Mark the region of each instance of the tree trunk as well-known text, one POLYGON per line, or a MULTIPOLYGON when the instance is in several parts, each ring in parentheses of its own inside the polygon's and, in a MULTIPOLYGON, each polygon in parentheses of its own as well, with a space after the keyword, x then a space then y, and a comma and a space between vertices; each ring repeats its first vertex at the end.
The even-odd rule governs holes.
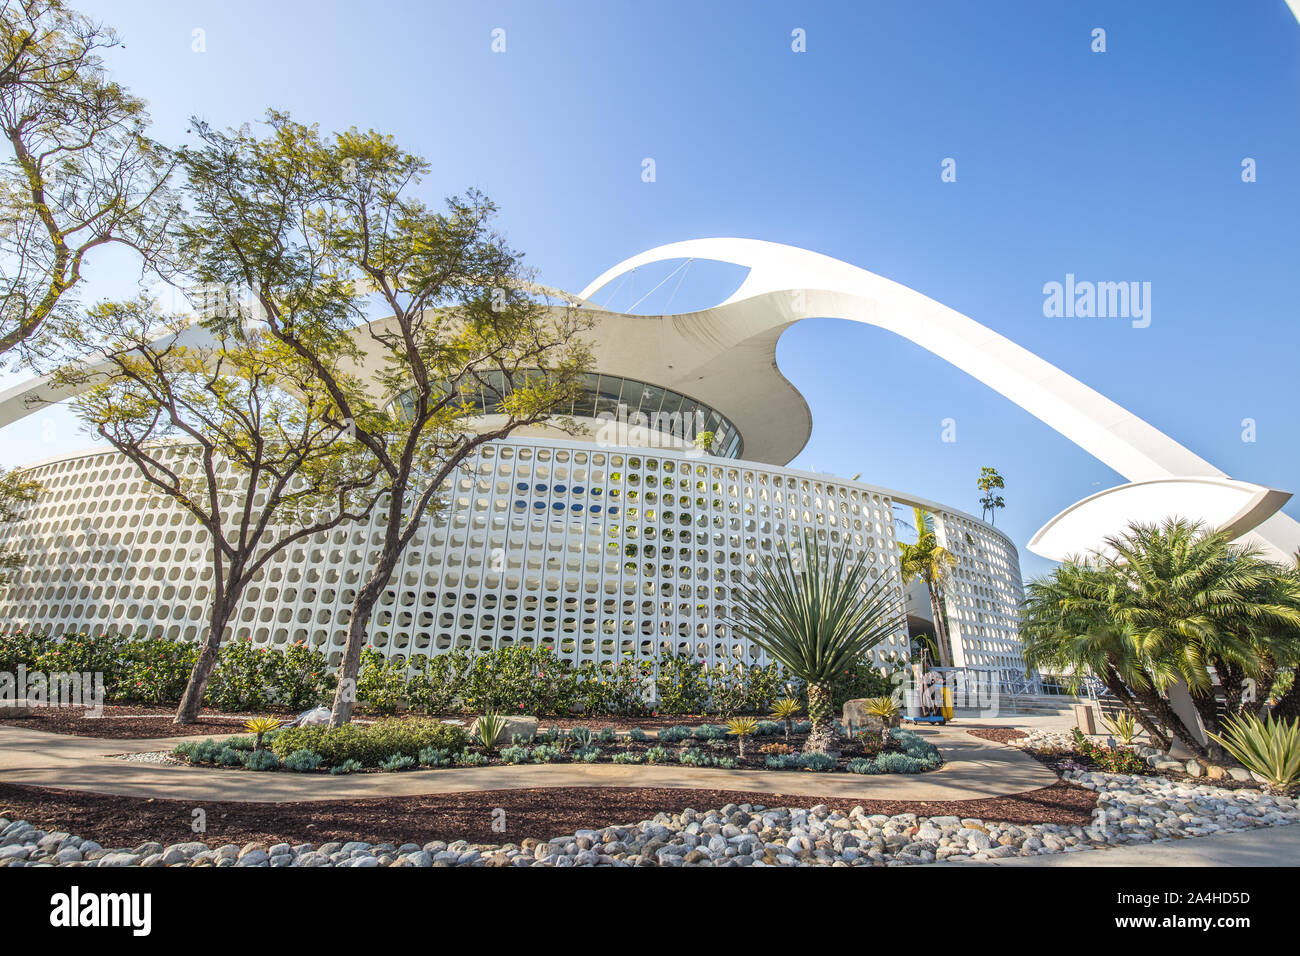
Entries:
POLYGON ((1169 738, 1163 734, 1134 696, 1117 672, 1109 667, 1103 677, 1104 682, 1113 695, 1119 699, 1147 733, 1152 742, 1167 751, 1170 743, 1169 738))
POLYGON ((804 752, 828 752, 833 749, 835 741, 833 696, 828 685, 817 683, 808 683, 808 697, 809 701, 808 712, 812 725, 812 729, 804 748, 804 752))
POLYGON ((1176 736, 1195 755, 1208 761, 1209 755, 1204 747, 1197 740, 1195 734, 1189 730, 1166 700, 1157 692, 1151 689, 1145 690, 1133 689, 1134 697, 1176 736))
POLYGON ((228 621, 234 609, 234 602, 228 600, 222 607, 213 609, 208 635, 192 670, 174 720, 175 724, 185 725, 197 722, 206 688, 218 662, 222 638, 228 621))
POLYGON ((936 587, 927 583, 935 629, 935 637, 940 659, 940 667, 952 667, 951 649, 949 644, 946 624, 943 616, 940 598, 936 587))
POLYGON ((359 591, 351 609, 347 639, 338 674, 338 681, 330 719, 329 727, 340 727, 350 722, 356 702, 356 686, 362 652, 367 636, 369 620, 396 562, 386 562, 389 566, 385 571, 383 561, 359 591))
POLYGON ((1294 719, 1300 716, 1300 673, 1294 673, 1289 690, 1279 698, 1271 712, 1275 719, 1294 719))

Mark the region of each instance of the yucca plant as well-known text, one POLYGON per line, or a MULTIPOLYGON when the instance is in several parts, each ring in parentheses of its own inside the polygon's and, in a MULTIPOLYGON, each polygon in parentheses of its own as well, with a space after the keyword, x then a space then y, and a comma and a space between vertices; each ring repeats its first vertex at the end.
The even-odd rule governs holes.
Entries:
POLYGON ((813 726, 804 750, 826 752, 835 742, 832 690, 835 681, 893 633, 905 633, 902 596, 892 579, 868 564, 869 551, 861 550, 851 559, 847 546, 824 554, 815 537, 807 534, 797 555, 782 543, 780 555, 757 565, 735 595, 736 633, 762 648, 808 686, 808 712, 813 726))
POLYGON ((1120 712, 1111 717, 1103 717, 1103 723, 1110 732, 1121 745, 1128 746, 1133 742, 1137 732, 1137 726, 1134 716, 1127 712, 1120 712))
POLYGON ((890 740, 891 730, 889 724, 900 712, 897 702, 890 696, 867 698, 864 709, 867 714, 881 719, 882 723, 881 737, 883 741, 890 740))
POLYGON ((1300 780, 1300 719, 1274 721, 1272 714, 1262 720, 1254 715, 1247 714, 1242 716, 1229 716, 1223 721, 1224 734, 1209 733, 1211 737, 1247 769, 1263 777, 1270 789, 1283 795, 1300 780))
POLYGON ((727 734, 737 738, 739 749, 739 757, 744 758, 744 746, 746 737, 754 735, 758 729, 758 721, 752 717, 733 717, 726 722, 727 734))
POLYGON ((478 719, 475 726, 475 731, 478 741, 486 751, 491 752, 495 749, 497 739, 505 728, 507 721, 505 716, 498 713, 489 711, 482 714, 478 719))
POLYGON ((802 708, 798 700, 790 697, 786 697, 777 700, 774 704, 770 717, 774 720, 783 721, 785 725, 785 735, 787 739, 791 736, 793 719, 798 716, 802 708))
POLYGON ((271 717, 258 717, 248 720, 244 725, 244 730, 256 735, 254 751, 261 751, 264 746, 264 735, 278 729, 281 723, 279 719, 271 717))

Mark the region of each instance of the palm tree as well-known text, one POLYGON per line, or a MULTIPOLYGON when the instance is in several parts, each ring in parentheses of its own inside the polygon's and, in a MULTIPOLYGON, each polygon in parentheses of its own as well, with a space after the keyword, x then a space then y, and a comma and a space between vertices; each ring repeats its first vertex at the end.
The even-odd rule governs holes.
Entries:
POLYGON ((938 542, 933 515, 921 507, 914 507, 915 529, 919 538, 912 544, 899 542, 901 574, 905 585, 919 577, 924 581, 929 596, 940 663, 944 667, 953 666, 946 619, 943 610, 941 592, 950 571, 957 563, 957 558, 938 542))
MULTIPOLYGON (((1170 727, 1170 708, 1155 691, 1130 630, 1116 624, 1111 614, 1110 593, 1117 581, 1109 568, 1095 564, 1067 562, 1050 575, 1027 584, 1021 624, 1022 656, 1028 666, 1063 677, 1072 693, 1077 693, 1082 678, 1090 674, 1101 680, 1110 692, 1141 725, 1153 743, 1167 750, 1170 737, 1152 719, 1153 714, 1170 727)), ((1190 745, 1199 746, 1195 738, 1183 729, 1190 745)))
POLYGON ((1300 634, 1300 593, 1284 569, 1261 558, 1257 549, 1231 545, 1231 532, 1206 530, 1199 524, 1180 519, 1168 519, 1159 525, 1134 524, 1124 533, 1106 540, 1114 555, 1112 564, 1126 586, 1115 590, 1115 619, 1130 628, 1145 660, 1164 664, 1184 679, 1207 732, 1219 732, 1215 690, 1209 670, 1212 666, 1228 703, 1240 705, 1241 686, 1245 679, 1259 680, 1267 674, 1269 659, 1293 659, 1300 634))
POLYGON ((886 574, 869 569, 867 550, 850 560, 847 546, 825 554, 811 534, 806 536, 798 559, 783 543, 780 555, 758 563, 735 597, 736 632, 765 650, 808 686, 809 716, 813 724, 805 751, 831 751, 835 740, 832 692, 835 680, 883 640, 904 627, 904 606, 900 595, 886 574))

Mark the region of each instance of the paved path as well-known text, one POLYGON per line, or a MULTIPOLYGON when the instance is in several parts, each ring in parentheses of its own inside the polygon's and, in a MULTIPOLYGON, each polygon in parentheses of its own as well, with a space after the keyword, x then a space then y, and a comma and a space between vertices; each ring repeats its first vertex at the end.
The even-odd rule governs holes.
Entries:
POLYGON ((1219 833, 1192 839, 1161 841, 1149 844, 1026 857, 1016 857, 979 862, 959 861, 925 864, 931 867, 957 866, 1064 867, 1211 867, 1238 866, 1300 866, 1300 823, 1232 833, 1219 833))
POLYGON ((946 762, 940 770, 920 775, 863 775, 689 768, 676 765, 557 764, 445 769, 337 776, 283 772, 268 773, 130 762, 112 758, 112 754, 169 750, 182 738, 117 740, 89 738, 0 726, 0 781, 138 797, 231 801, 316 801, 506 789, 603 786, 721 789, 872 800, 949 801, 1005 796, 1050 786, 1057 781, 1055 774, 1019 749, 969 736, 954 727, 918 731, 940 747, 946 762))

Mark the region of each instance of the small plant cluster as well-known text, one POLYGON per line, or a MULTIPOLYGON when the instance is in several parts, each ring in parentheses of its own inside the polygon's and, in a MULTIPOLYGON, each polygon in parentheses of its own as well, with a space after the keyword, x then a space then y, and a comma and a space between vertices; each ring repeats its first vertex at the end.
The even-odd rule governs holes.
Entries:
POLYGON ((1079 728, 1075 727, 1072 732, 1075 751, 1092 762, 1099 770, 1109 773, 1130 775, 1145 773, 1149 768, 1138 754, 1122 746, 1112 748, 1092 741, 1085 736, 1079 728))
POLYGON ((854 773, 867 774, 879 774, 890 773, 913 774, 930 771, 938 768, 943 761, 936 747, 912 731, 899 729, 892 732, 891 740, 903 750, 878 751, 876 756, 856 758, 848 763, 847 769, 854 773))

